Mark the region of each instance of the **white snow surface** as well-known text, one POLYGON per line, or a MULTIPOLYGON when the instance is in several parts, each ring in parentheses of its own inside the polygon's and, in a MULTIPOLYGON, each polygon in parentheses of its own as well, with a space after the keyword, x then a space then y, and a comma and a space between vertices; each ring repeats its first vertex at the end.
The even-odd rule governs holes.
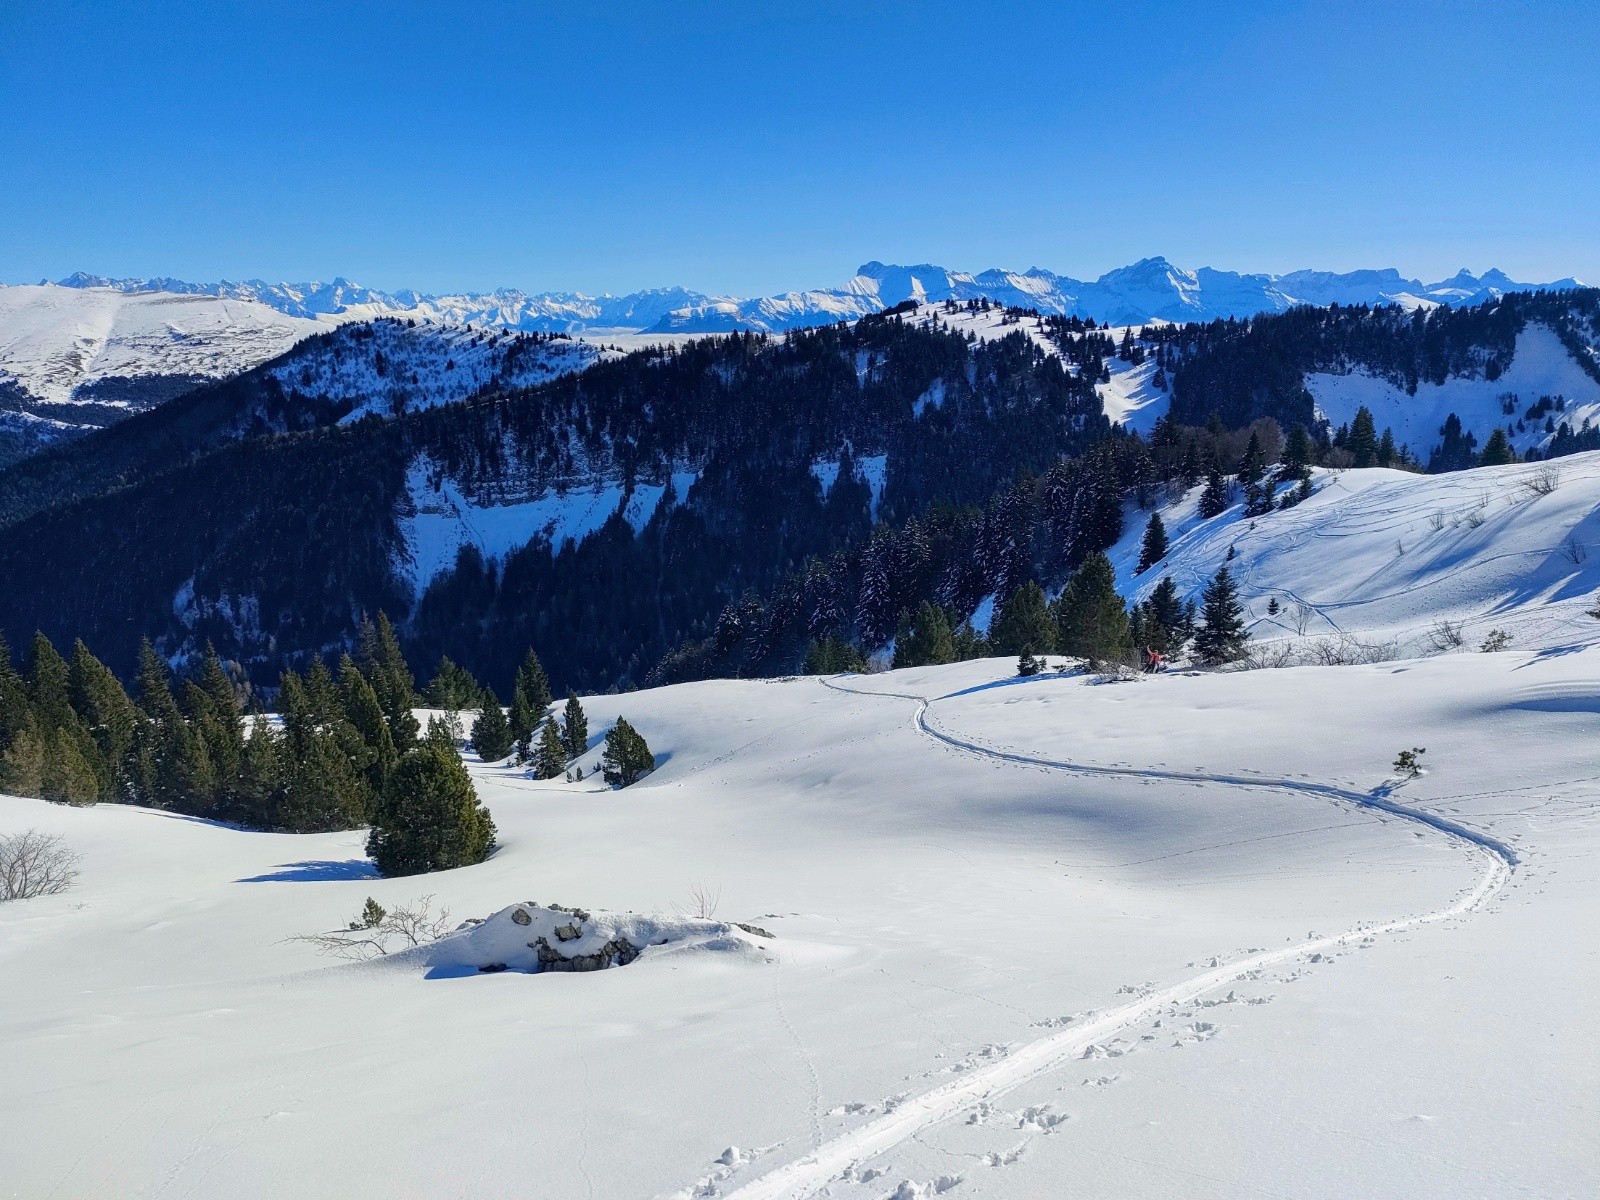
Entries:
POLYGON ((626 791, 529 779, 513 768, 468 763, 500 830, 500 848, 484 865, 418 878, 374 879, 358 832, 300 836, 253 833, 121 805, 76 809, 0 797, 0 832, 58 831, 83 855, 81 880, 65 895, 0 906, 0 1041, 8 1070, 0 1101, 5 1190, 20 1196, 829 1196, 846 1200, 915 1195, 1373 1198, 1586 1195, 1600 1167, 1591 1100, 1600 1081, 1600 1042, 1591 1036, 1600 823, 1593 760, 1600 650, 1453 655, 1376 666, 1157 676, 1115 685, 1054 673, 1019 682, 1001 660, 835 680, 719 681, 587 700, 594 739, 620 712, 650 740, 659 769, 626 791), (594 974, 477 971, 512 956, 516 896, 554 897, 615 922, 682 923, 695 887, 719 905, 710 922, 750 921, 775 937, 703 931, 594 974), (370 964, 332 964, 287 936, 339 926, 370 896, 389 907, 429 893, 457 917, 500 915, 442 944, 370 964), (1425 776, 1397 787, 1387 764, 1405 745, 1427 746, 1425 776))
POLYGON ((0 377, 9 377, 40 401, 71 403, 75 388, 102 378, 177 374, 219 379, 251 368, 282 353, 302 339, 328 327, 314 320, 292 317, 260 303, 207 296, 124 292, 108 288, 0 285, 0 377))
POLYGON ((1170 576, 1183 596, 1196 598, 1221 565, 1230 566, 1255 638, 1306 641, 1347 634, 1375 643, 1395 642, 1395 653, 1425 653, 1439 621, 1460 625, 1467 649, 1475 649, 1494 628, 1510 633, 1514 645, 1547 649, 1600 642, 1600 622, 1588 615, 1600 586, 1600 451, 1539 463, 1482 468, 1431 477, 1383 469, 1316 472, 1314 496, 1291 509, 1245 520, 1240 499, 1218 517, 1203 521, 1196 512, 1202 487, 1160 509, 1170 544, 1166 558, 1142 574, 1134 574, 1148 514, 1130 508, 1123 537, 1110 552, 1121 593, 1131 600, 1145 599, 1163 576, 1170 576), (1298 632, 1293 610, 1302 603, 1311 609, 1303 636, 1298 632), (1268 614, 1274 598, 1282 611, 1268 614))

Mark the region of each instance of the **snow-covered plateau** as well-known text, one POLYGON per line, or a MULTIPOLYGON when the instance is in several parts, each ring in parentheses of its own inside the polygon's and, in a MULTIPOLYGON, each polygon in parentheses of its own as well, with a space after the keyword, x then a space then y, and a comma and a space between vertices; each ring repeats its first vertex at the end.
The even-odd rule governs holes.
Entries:
POLYGON ((1376 470, 1319 476, 1313 498, 1251 523, 1234 511, 1201 523, 1178 497, 1166 510, 1173 546, 1162 568, 1134 578, 1128 542, 1113 551, 1125 592, 1213 573, 1231 547, 1257 641, 1348 635, 1397 643, 1388 662, 1219 672, 1180 671, 1114 682, 1072 671, 1019 679, 1004 659, 859 676, 699 683, 589 699, 592 770, 601 733, 621 714, 650 740, 658 770, 621 792, 469 760, 501 846, 483 865, 423 877, 375 878, 361 833, 261 834, 129 806, 74 808, 0 797, 0 832, 58 832, 83 857, 78 885, 62 895, 0 905, 1 1193, 22 1196, 962 1197, 1574 1197, 1592 1195, 1600 1158, 1596 1137, 1600 812, 1593 749, 1600 713, 1600 622, 1586 612, 1600 583, 1584 552, 1600 502, 1600 455, 1560 462, 1421 478, 1376 470), (426 895, 472 925, 442 941, 365 963, 331 962, 294 936, 343 927, 370 896, 389 908, 426 895), (1467 627, 1462 646, 1426 655, 1419 644, 1441 618, 1467 627), (1273 597, 1311 609, 1303 636, 1263 607, 1273 597), (1425 747, 1425 774, 1402 781, 1391 761, 1425 747), (1489 625, 1511 631, 1509 650, 1475 651, 1489 625))

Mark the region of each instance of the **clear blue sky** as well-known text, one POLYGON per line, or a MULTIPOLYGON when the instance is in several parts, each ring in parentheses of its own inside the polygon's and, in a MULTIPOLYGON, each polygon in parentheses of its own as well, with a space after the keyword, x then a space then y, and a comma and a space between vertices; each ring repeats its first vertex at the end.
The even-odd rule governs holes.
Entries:
POLYGON ((384 2, 4 2, 0 9, 0 278, 17 283, 79 270, 195 279, 348 277, 379 287, 625 290, 669 283, 743 295, 839 282, 867 258, 975 269, 1039 265, 1083 277, 1158 252, 1184 265, 1272 271, 1390 265, 1430 279, 1496 264, 1525 280, 1572 274, 1600 284, 1600 3, 1042 4, 907 2, 708 3, 384 2))

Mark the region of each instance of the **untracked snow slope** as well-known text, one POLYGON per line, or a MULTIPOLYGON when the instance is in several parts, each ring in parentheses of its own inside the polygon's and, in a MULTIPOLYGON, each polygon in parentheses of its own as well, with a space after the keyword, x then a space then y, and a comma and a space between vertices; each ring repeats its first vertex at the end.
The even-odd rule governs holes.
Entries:
MULTIPOLYGON (((109 288, 43 286, 0 286, 0 379, 9 378, 36 400, 64 405, 81 398, 80 389, 108 380, 145 379, 158 376, 220 378, 246 370, 283 352, 300 340, 328 327, 313 320, 293 317, 253 301, 161 293, 126 293, 109 288)), ((100 403, 122 404, 115 397, 100 403)))
POLYGON ((0 798, 0 830, 58 830, 85 856, 80 884, 64 896, 0 906, 0 1030, 9 1086, 0 1091, 0 1179, 17 1196, 829 1196, 842 1200, 922 1195, 1375 1198, 1583 1195, 1600 1167, 1591 1126, 1600 1059, 1589 1025, 1600 908, 1589 867, 1600 847, 1594 774, 1597 648, 1562 654, 1461 655, 1380 666, 1161 676, 1116 685, 1055 673, 1018 682, 1008 662, 979 662, 865 678, 705 683, 589 700, 592 767, 602 730, 621 712, 649 738, 660 767, 627 791, 529 779, 511 768, 471 764, 502 845, 485 865, 421 878, 375 880, 360 853, 361 833, 297 836, 250 833, 125 807, 71 809, 0 798), (588 973, 478 972, 478 950, 450 964, 418 956, 333 966, 287 936, 338 926, 370 895, 390 906, 423 894, 508 936, 524 896, 690 929, 696 906, 773 933, 588 973), (1399 746, 1426 745, 1429 774, 1396 788, 1387 766, 1399 746))
POLYGON ((1395 641, 1397 652, 1420 653, 1432 649, 1439 621, 1461 625, 1466 649, 1475 649, 1494 628, 1510 633, 1516 647, 1541 648, 1600 642, 1600 621, 1589 615, 1600 591, 1600 453, 1584 453, 1546 463, 1483 468, 1431 477, 1383 469, 1317 472, 1314 497, 1292 508, 1246 520, 1240 499, 1216 519, 1203 520, 1196 514, 1201 487, 1161 510, 1170 541, 1166 558, 1142 574, 1134 574, 1147 514, 1130 509, 1124 537, 1111 552, 1122 595, 1141 600, 1167 575, 1185 596, 1197 598, 1206 583, 1225 562, 1238 583, 1252 631, 1257 638, 1319 639, 1346 633, 1371 642, 1395 641), (1267 612, 1274 598, 1281 612, 1267 612))

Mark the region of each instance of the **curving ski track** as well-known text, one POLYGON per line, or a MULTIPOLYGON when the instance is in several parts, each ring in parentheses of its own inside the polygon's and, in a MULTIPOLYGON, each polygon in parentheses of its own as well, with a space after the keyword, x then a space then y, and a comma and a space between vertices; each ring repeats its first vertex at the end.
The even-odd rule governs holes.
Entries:
POLYGON ((1366 794, 1334 786, 1287 779, 1084 765, 995 750, 942 731, 929 722, 930 698, 914 694, 864 691, 821 680, 825 686, 854 695, 892 697, 916 702, 914 723, 919 732, 956 750, 994 760, 1085 775, 1197 782, 1278 790, 1353 803, 1411 820, 1455 838, 1483 856, 1486 870, 1475 887, 1447 906, 1422 914, 1354 928, 1341 934, 1316 938, 1230 962, 1027 1044, 1000 1061, 901 1103, 895 1110, 842 1133, 805 1154, 729 1192, 729 1200, 797 1200, 812 1195, 854 1165, 886 1151, 925 1128, 1000 1095, 1066 1061, 1124 1027, 1150 1017, 1170 1005, 1187 1003, 1252 971, 1371 937, 1410 929, 1467 914, 1505 885, 1518 861, 1514 849, 1499 840, 1448 819, 1394 802, 1385 790, 1366 794))

